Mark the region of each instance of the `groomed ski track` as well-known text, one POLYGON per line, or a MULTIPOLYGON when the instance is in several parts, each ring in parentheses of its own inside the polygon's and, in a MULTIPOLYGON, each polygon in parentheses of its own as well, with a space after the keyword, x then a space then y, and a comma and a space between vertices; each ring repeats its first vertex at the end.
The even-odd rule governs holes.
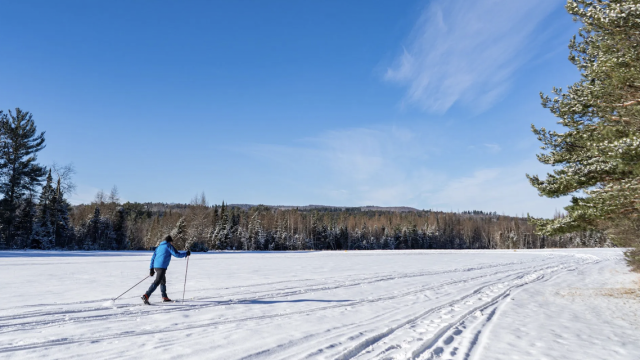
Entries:
MULTIPOLYGON (((509 352, 496 344, 501 332, 512 331, 502 315, 527 304, 517 301, 532 298, 524 292, 549 295, 549 306, 562 306, 552 297, 572 286, 578 286, 581 278, 589 279, 611 269, 624 273, 622 251, 617 249, 492 251, 385 251, 270 253, 218 253, 194 254, 191 260, 186 301, 162 304, 158 293, 150 299, 156 306, 143 306, 139 298, 151 281, 147 281, 108 307, 109 295, 120 293, 145 274, 149 253, 62 253, 58 256, 36 252, 0 254, 0 272, 13 275, 0 279, 0 286, 15 293, 7 307, 0 308, 0 358, 85 358, 90 354, 92 359, 129 357, 239 359, 475 359, 508 358, 509 352)), ((168 288, 176 294, 181 290, 185 264, 174 258, 168 272, 168 288)), ((609 357, 622 359, 640 349, 632 344, 609 357)), ((545 351, 526 356, 527 340, 520 349, 513 349, 520 358, 535 358, 545 351)), ((586 349, 574 349, 575 359, 586 349)))

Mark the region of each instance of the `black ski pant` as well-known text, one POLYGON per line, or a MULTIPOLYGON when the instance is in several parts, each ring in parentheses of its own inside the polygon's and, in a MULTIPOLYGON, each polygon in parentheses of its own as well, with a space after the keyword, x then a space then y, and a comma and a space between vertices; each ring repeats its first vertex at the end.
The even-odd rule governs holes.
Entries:
POLYGON ((155 280, 151 285, 147 291, 146 294, 149 298, 152 294, 156 289, 160 284, 161 293, 163 297, 169 297, 167 296, 166 287, 166 273, 167 269, 157 268, 155 268, 156 276, 155 280))

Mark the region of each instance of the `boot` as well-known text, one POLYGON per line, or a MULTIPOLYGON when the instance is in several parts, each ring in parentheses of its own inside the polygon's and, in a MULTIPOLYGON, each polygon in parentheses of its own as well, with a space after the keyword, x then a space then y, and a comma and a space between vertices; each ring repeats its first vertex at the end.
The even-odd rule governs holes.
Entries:
POLYGON ((146 294, 143 294, 141 297, 141 298, 143 301, 145 305, 150 305, 149 298, 146 294))
POLYGON ((174 300, 172 300, 166 296, 163 296, 163 302, 171 302, 174 300))

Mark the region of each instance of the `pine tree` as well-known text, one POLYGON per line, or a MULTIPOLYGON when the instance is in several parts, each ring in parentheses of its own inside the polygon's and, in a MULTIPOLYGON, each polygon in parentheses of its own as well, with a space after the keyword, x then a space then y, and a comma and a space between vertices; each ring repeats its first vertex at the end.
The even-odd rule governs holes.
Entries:
POLYGON ((55 246, 55 221, 56 217, 55 210, 55 206, 56 200, 55 191, 52 185, 53 178, 52 177, 50 169, 46 179, 46 182, 41 191, 39 203, 37 209, 37 215, 34 223, 33 234, 33 243, 32 247, 43 249, 50 249, 55 246))
POLYGON ((32 237, 34 226, 34 221, 37 213, 36 206, 33 200, 33 194, 30 194, 24 198, 19 207, 16 213, 16 220, 14 228, 14 239, 12 247, 17 248, 26 248, 32 246, 32 237))
MULTIPOLYGON (((540 162, 558 167, 544 179, 528 175, 531 184, 536 187, 542 196, 557 197, 583 191, 585 196, 573 196, 570 205, 565 208, 568 215, 551 220, 532 219, 539 234, 547 235, 568 233, 588 229, 617 229, 621 224, 637 222, 640 212, 640 0, 570 0, 565 7, 583 26, 570 42, 570 61, 581 71, 581 79, 566 90, 553 88, 554 98, 542 95, 542 104, 561 120, 557 122, 565 128, 564 133, 531 127, 547 152, 537 156, 540 162)), ((637 230, 632 237, 637 240, 637 230)))
POLYGON ((561 167, 541 181, 536 175, 528 178, 543 196, 557 197, 585 189, 586 197, 573 196, 571 205, 566 208, 568 216, 550 221, 537 221, 541 232, 548 234, 578 230, 589 227, 596 227, 601 220, 614 216, 640 214, 640 208, 636 205, 639 199, 640 151, 640 93, 640 5, 640 1, 616 0, 606 2, 596 1, 577 0, 568 2, 566 9, 584 24, 579 33, 579 40, 573 39, 570 44, 571 54, 570 59, 582 73, 582 79, 564 92, 560 89, 554 89, 555 99, 543 95, 543 105, 560 119, 559 123, 568 129, 563 133, 532 128, 548 152, 537 156, 542 163, 561 167))
POLYGON ((55 222, 55 243, 57 247, 68 248, 74 243, 74 230, 71 224, 69 214, 69 203, 63 198, 61 193, 56 199, 55 210, 56 217, 55 222))
POLYGON ((113 229, 115 240, 114 238, 116 249, 121 250, 128 248, 127 230, 126 226, 125 209, 120 206, 116 208, 113 217, 113 229))
POLYGON ((230 220, 228 214, 227 208, 223 200, 220 210, 220 216, 218 222, 212 235, 212 241, 215 249, 221 250, 225 250, 229 248, 229 237, 230 239, 229 230, 230 220))
POLYGON ((84 240, 82 245, 84 250, 95 250, 99 248, 100 226, 100 209, 97 205, 94 210, 93 216, 88 219, 84 226, 84 240))
POLYGON ((34 192, 46 174, 46 169, 37 163, 37 153, 45 147, 44 131, 38 134, 31 114, 16 107, 14 115, 10 110, 7 115, 0 110, 0 194, 3 198, 0 202, 0 212, 3 234, 10 246, 15 236, 16 211, 24 197, 34 192))
POLYGON ((252 217, 251 221, 249 222, 248 235, 248 240, 249 250, 253 251, 260 250, 262 246, 264 239, 264 233, 258 211, 256 211, 252 217))

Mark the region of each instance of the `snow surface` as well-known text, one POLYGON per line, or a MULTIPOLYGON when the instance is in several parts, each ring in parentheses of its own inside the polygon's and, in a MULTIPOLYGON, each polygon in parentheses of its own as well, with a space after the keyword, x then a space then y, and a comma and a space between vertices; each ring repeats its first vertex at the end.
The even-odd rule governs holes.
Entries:
MULTIPOLYGON (((148 275, 150 252, 0 252, 0 286, 3 304, 0 308, 0 359, 56 358, 73 359, 137 358, 142 359, 432 359, 640 359, 640 297, 638 276, 628 272, 619 249, 561 249, 528 251, 384 251, 243 253, 239 252, 194 253, 189 261, 186 302, 161 304, 159 290, 151 296, 152 306, 143 306, 139 297, 151 283, 150 278, 115 302, 109 301, 148 275)), ((167 273, 169 296, 181 301, 187 260, 174 258, 167 273)))

